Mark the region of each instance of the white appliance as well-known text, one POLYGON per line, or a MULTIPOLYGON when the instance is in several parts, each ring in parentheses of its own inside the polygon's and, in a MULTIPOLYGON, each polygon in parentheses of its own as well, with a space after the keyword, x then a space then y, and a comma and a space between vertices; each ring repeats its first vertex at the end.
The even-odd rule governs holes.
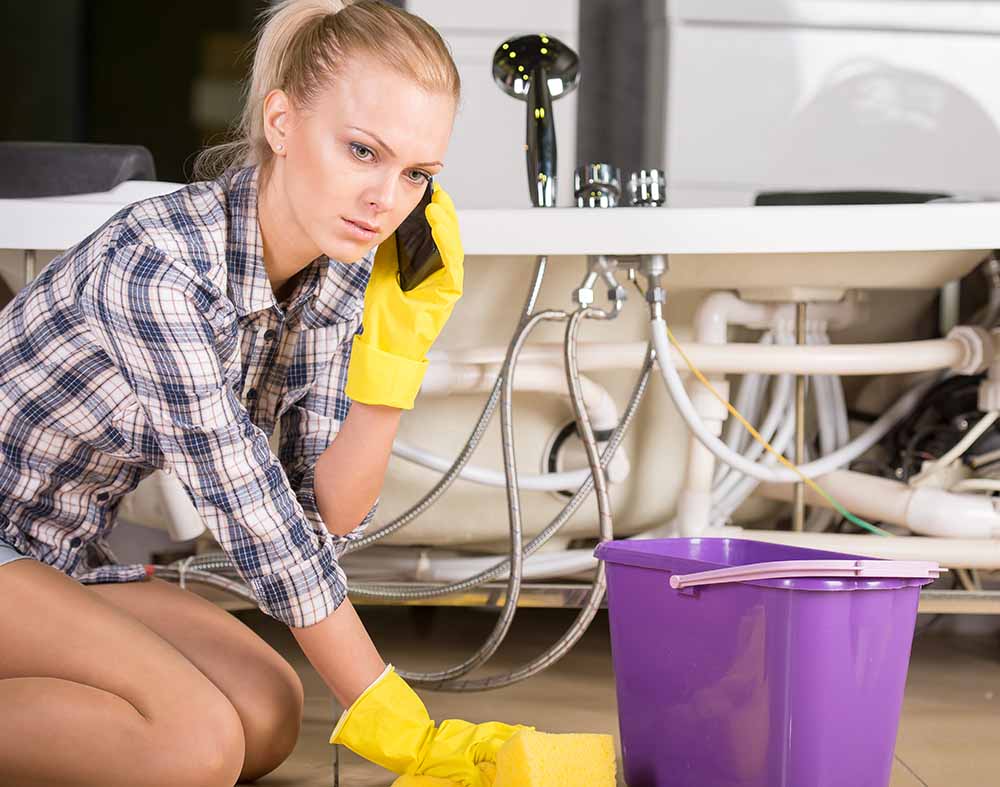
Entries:
POLYGON ((760 191, 881 189, 991 196, 1000 195, 1000 2, 947 0, 670 0, 665 5, 667 32, 666 103, 661 106, 662 148, 668 179, 668 201, 671 206, 747 205, 760 191))

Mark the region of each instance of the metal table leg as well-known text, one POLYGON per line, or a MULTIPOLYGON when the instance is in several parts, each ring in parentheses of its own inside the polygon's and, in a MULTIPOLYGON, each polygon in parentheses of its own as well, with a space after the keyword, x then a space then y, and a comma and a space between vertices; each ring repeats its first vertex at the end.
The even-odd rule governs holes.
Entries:
MULTIPOLYGON (((795 465, 802 465, 805 461, 805 409, 806 377, 798 374, 795 379, 795 465)), ((805 513, 804 494, 805 488, 804 483, 800 481, 794 485, 793 514, 793 531, 800 532, 804 531, 805 513)), ((806 342, 806 303, 796 303, 796 343, 803 346, 806 342)))
MULTIPOLYGON (((340 754, 341 746, 338 744, 333 744, 332 767, 332 783, 333 787, 340 787, 340 754)), ((343 710, 335 698, 333 701, 333 717, 334 723, 339 718, 343 710)))

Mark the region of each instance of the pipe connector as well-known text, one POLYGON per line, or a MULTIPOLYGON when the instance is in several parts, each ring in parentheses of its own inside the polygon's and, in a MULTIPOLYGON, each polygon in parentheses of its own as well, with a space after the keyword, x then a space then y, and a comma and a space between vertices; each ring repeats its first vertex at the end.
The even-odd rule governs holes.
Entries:
POLYGON ((973 375, 985 371, 994 361, 995 350, 993 338, 987 330, 978 326, 968 325, 959 325, 949 331, 946 338, 950 341, 958 342, 962 349, 962 357, 958 362, 952 365, 952 370, 958 374, 973 375))
POLYGON ((613 288, 609 287, 607 295, 609 301, 615 304, 616 310, 620 310, 627 299, 627 294, 625 289, 621 284, 616 284, 613 288))
POLYGON ((578 304, 581 308, 586 308, 592 305, 595 301, 595 297, 593 289, 588 287, 582 287, 575 290, 573 295, 574 302, 578 304))
POLYGON ((661 281, 668 268, 666 256, 661 254, 641 255, 639 259, 640 274, 646 279, 647 283, 644 297, 649 305, 651 319, 655 321, 663 319, 663 305, 666 300, 666 289, 661 286, 661 281))
POLYGON ((578 288, 573 291, 573 301, 581 307, 585 309, 591 306, 595 301, 595 297, 593 288, 598 278, 599 274, 594 268, 592 261, 588 261, 588 270, 584 280, 578 288))
POLYGON ((988 365, 986 375, 979 385, 977 406, 981 412, 991 412, 1000 409, 1000 329, 996 329, 990 334, 995 350, 991 356, 991 360, 988 365))

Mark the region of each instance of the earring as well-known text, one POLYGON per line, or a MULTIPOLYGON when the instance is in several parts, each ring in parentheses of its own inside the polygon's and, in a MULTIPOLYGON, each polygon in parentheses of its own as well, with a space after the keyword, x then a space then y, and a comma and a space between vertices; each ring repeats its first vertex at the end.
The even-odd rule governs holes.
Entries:
POLYGON ((282 151, 284 149, 284 145, 283 144, 279 144, 275 147, 278 151, 282 151))

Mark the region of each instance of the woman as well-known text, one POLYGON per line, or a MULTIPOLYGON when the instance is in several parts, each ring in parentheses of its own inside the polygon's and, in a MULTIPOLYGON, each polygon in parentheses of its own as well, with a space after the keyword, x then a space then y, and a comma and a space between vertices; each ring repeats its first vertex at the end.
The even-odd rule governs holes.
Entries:
POLYGON ((337 557, 371 520, 402 409, 411 408, 426 366, 425 356, 462 291, 463 257, 454 207, 441 189, 425 211, 446 266, 408 294, 399 291, 392 235, 441 169, 460 93, 458 73, 440 36, 426 22, 376 0, 286 0, 271 11, 261 31, 239 140, 198 160, 224 164, 222 175, 125 208, 50 265, 0 314, 0 771, 3 785, 147 785, 215 787, 260 777, 284 761, 296 742, 302 711, 302 687, 291 667, 239 621, 198 597, 146 575, 142 566, 118 566, 102 540, 113 525, 118 500, 156 467, 177 475, 265 612, 289 625, 301 648, 345 709, 332 739, 399 773, 426 773, 471 785, 488 784, 489 763, 514 726, 448 721, 436 728, 416 695, 382 660, 350 603, 337 557), (279 458, 269 450, 268 436, 280 424, 279 458))

